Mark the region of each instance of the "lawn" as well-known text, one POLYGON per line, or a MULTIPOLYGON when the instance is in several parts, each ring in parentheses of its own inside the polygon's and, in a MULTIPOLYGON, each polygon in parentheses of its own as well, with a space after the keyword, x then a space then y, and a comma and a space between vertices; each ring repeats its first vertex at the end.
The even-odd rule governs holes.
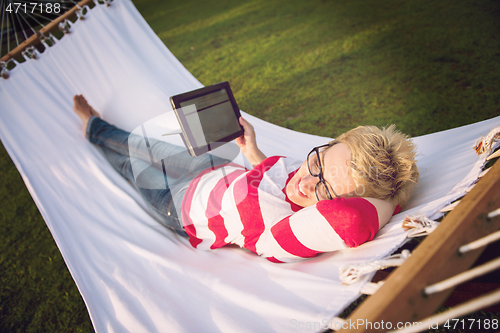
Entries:
MULTIPOLYGON (((401 130, 413 136, 436 132, 500 115, 500 2, 493 0, 476 1, 464 0, 389 0, 383 1, 349 0, 336 1, 332 0, 256 0, 252 1, 206 0, 134 0, 135 4, 156 33, 188 70, 205 85, 225 80, 230 81, 240 108, 262 119, 298 131, 331 137, 360 124, 384 125, 393 123, 401 130)), ((52 238, 17 171, 2 146, 0 150, 0 300, 0 332, 89 332, 92 328, 85 306, 52 238)))

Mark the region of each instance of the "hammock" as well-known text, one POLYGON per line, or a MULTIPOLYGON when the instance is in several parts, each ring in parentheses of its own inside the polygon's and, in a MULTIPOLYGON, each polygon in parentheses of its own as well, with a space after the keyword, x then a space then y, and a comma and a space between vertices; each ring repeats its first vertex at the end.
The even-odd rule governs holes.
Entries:
MULTIPOLYGON (((0 81, 0 138, 14 162, 49 228, 81 293, 96 331, 169 332, 187 331, 210 332, 279 332, 294 331, 308 323, 327 323, 359 296, 361 288, 374 274, 363 275, 357 283, 345 286, 339 279, 339 268, 384 258, 405 242, 408 233, 401 228, 405 215, 423 214, 432 219, 441 216, 440 209, 462 195, 477 178, 484 164, 485 156, 478 156, 472 148, 478 138, 500 123, 500 117, 467 126, 416 138, 421 181, 410 203, 384 227, 373 241, 354 249, 325 254, 309 261, 292 264, 274 264, 242 249, 226 248, 206 252, 192 248, 187 240, 170 232, 148 215, 139 194, 109 164, 95 147, 84 140, 79 120, 72 110, 72 96, 81 92, 108 122, 129 131, 150 120, 164 132, 178 128, 169 103, 169 96, 202 86, 169 51, 150 28, 129 0, 115 0, 110 7, 98 5, 87 13, 86 18, 71 25, 71 34, 54 43, 35 59, 19 64, 9 71, 10 79, 0 81)), ((303 160, 312 146, 325 143, 331 139, 296 132, 281 128, 244 113, 256 130, 259 145, 267 156, 279 154, 303 160)), ((180 145, 180 138, 167 138, 180 145)))

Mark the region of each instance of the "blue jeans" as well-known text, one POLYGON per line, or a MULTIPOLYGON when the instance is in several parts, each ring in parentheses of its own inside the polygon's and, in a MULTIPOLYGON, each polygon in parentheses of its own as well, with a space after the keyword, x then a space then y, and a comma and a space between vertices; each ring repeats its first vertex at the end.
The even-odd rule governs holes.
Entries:
POLYGON ((187 236, 181 218, 181 209, 183 197, 190 182, 201 172, 206 169, 230 162, 231 161, 207 154, 196 157, 191 157, 185 148, 124 131, 97 117, 92 117, 87 124, 86 136, 89 141, 100 148, 109 162, 120 174, 134 185, 146 203, 150 212, 159 222, 183 236, 187 236))

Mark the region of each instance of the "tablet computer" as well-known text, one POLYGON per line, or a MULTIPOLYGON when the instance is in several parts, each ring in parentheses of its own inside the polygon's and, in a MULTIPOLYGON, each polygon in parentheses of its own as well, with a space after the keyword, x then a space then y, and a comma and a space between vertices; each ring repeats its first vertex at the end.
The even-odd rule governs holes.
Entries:
POLYGON ((192 156, 197 156, 201 155, 243 135, 243 128, 239 123, 240 111, 235 100, 228 82, 223 82, 170 97, 170 101, 179 123, 182 131, 181 136, 187 149, 192 156))

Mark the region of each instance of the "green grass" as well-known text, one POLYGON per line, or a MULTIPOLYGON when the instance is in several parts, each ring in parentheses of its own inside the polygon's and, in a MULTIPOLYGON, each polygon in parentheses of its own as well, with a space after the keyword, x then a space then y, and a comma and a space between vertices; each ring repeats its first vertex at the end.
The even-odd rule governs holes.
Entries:
POLYGON ((92 327, 82 299, 48 230, 39 212, 33 202, 19 174, 8 157, 3 146, 0 146, 0 172, 2 181, 0 187, 0 301, 0 332, 67 332, 92 331, 92 327))
POLYGON ((194 2, 185 1, 159 11, 161 1, 148 0, 135 2, 158 35, 187 68, 205 85, 224 80, 230 81, 241 108, 265 120, 300 131, 333 137, 356 125, 365 124, 383 125, 394 122, 403 131, 414 136, 458 126, 500 114, 499 93, 500 46, 498 5, 494 2, 460 1, 388 1, 380 2, 360 0, 338 1, 255 1, 250 2, 220 1, 203 7, 202 12, 194 2), (181 15, 187 11, 193 15, 181 15))
MULTIPOLYGON (((206 85, 225 80, 230 81, 241 109, 270 122, 299 131, 333 137, 357 125, 366 124, 383 125, 394 123, 401 130, 413 136, 439 131, 483 120, 500 114, 500 2, 493 0, 445 0, 439 1, 417 0, 391 0, 383 1, 349 0, 274 1, 268 0, 243 1, 215 0, 196 1, 190 0, 135 0, 135 4, 156 33, 191 73, 206 85)), ((0 272, 0 332, 52 332, 91 331, 92 327, 82 300, 47 229, 12 162, 2 148, 0 152, 0 272)))

